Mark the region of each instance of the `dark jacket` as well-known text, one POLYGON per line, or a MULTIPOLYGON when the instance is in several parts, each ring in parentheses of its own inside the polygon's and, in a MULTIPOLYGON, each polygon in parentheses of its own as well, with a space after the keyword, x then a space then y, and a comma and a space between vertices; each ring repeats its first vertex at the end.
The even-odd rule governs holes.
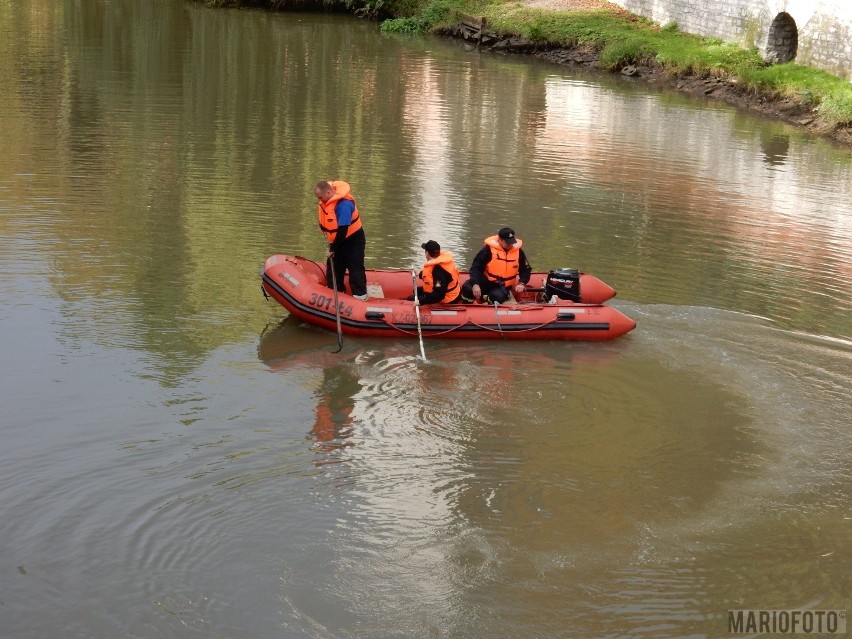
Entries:
MULTIPOLYGON (((474 258, 470 270, 470 281, 474 284, 482 285, 485 280, 484 273, 487 263, 490 262, 492 255, 491 248, 485 245, 474 258)), ((530 280, 532 269, 526 256, 523 249, 519 249, 519 281, 526 285, 530 280)))
MULTIPOLYGON (((435 265, 432 272, 434 283, 432 293, 425 293, 422 286, 418 287, 417 291, 418 299, 421 304, 433 304, 441 302, 445 296, 448 287, 452 281, 452 275, 439 265, 435 265)), ((408 298, 413 302, 413 295, 408 298)), ((461 288, 456 289, 460 292, 461 288)))

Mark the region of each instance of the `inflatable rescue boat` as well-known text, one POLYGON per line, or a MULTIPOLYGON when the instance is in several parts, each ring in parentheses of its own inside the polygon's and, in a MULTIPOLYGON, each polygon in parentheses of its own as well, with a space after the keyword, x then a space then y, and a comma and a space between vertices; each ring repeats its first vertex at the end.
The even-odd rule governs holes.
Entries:
MULTIPOLYGON (((635 329, 636 323, 616 309, 602 304, 615 295, 615 290, 594 276, 567 269, 546 273, 533 273, 526 291, 515 295, 517 303, 497 306, 482 303, 420 305, 420 324, 423 337, 507 339, 609 340, 635 329)), ((415 303, 405 299, 413 293, 412 272, 407 270, 371 270, 367 269, 368 297, 365 301, 354 298, 347 292, 338 294, 337 306, 339 310, 342 334, 373 337, 417 337, 418 331, 415 303)), ((265 297, 271 297, 300 320, 333 331, 337 331, 334 292, 325 285, 325 265, 299 256, 275 255, 267 259, 261 270, 262 286, 265 297)), ((468 273, 461 273, 460 284, 468 279, 468 273)))

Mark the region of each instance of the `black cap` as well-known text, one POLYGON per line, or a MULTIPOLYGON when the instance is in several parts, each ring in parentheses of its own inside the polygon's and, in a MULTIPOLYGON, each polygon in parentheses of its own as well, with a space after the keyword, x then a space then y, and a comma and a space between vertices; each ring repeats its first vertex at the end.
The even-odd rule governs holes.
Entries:
POLYGON ((430 253, 436 253, 440 252, 441 247, 440 247, 439 243, 433 240, 429 240, 421 245, 421 248, 430 253))
POLYGON ((502 227, 498 232, 498 237, 503 240, 510 244, 514 245, 516 243, 515 232, 512 228, 508 227, 502 227))

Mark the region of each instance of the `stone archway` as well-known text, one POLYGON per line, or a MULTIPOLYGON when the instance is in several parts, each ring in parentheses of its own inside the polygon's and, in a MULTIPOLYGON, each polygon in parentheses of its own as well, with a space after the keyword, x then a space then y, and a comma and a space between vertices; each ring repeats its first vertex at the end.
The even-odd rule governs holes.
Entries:
POLYGON ((781 12, 775 18, 770 26, 765 57, 766 61, 772 64, 788 62, 795 59, 798 47, 798 31, 795 21, 789 13, 781 12))

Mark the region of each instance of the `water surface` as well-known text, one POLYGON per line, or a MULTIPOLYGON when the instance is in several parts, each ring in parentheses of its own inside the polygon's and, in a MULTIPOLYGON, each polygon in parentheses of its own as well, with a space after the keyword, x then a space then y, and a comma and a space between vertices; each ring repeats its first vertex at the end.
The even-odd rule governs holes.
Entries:
POLYGON ((213 10, 172 0, 91 2, 0 1, 0 81, 6 92, 0 115, 0 405, 0 624, 6 637, 266 637, 723 636, 729 608, 850 608, 852 318, 852 155, 784 125, 610 76, 587 75, 525 59, 477 52, 455 42, 383 36, 374 24, 337 16, 213 10), (593 273, 619 289, 616 306, 639 322, 629 337, 603 344, 426 342, 427 364, 413 342, 348 339, 337 356, 335 335, 300 326, 260 294, 258 267, 273 252, 323 255, 310 186, 322 177, 348 179, 363 211, 370 267, 417 266, 425 239, 436 239, 467 263, 485 238, 506 223, 516 228, 536 268, 571 266, 593 273))

